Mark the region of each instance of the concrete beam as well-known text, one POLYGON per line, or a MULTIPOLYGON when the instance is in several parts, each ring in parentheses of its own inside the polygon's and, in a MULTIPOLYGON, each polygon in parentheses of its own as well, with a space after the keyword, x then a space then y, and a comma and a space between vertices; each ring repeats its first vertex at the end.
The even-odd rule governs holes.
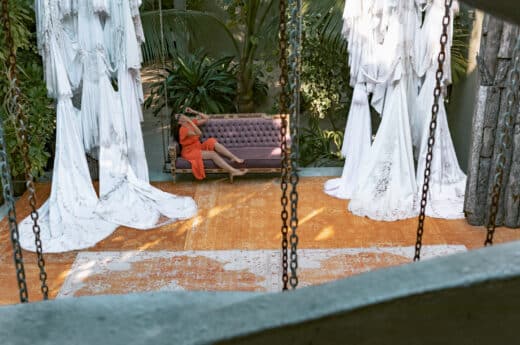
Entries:
POLYGON ((520 320, 520 243, 518 242, 452 256, 368 273, 326 285, 300 289, 294 292, 279 294, 189 292, 74 298, 0 308, 0 345, 41 345, 78 344, 128 345, 135 344, 270 344, 414 344, 431 345, 499 344, 514 343, 518 341, 516 329, 520 320))

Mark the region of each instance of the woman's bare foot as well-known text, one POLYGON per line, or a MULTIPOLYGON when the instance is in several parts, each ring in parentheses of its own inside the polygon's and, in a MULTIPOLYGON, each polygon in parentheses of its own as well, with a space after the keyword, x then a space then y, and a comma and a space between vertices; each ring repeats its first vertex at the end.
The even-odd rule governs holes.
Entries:
POLYGON ((232 161, 237 163, 240 164, 244 163, 244 159, 241 159, 237 157, 233 157, 235 158, 232 158, 232 161))
POLYGON ((242 170, 236 170, 230 174, 233 176, 242 176, 246 174, 247 174, 248 170, 246 169, 242 170))

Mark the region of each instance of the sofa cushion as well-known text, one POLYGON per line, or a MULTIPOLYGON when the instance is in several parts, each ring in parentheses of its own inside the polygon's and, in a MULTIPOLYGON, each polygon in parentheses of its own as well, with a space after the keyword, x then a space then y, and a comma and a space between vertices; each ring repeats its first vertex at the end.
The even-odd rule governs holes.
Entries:
MULTIPOLYGON (((243 164, 229 163, 233 166, 239 168, 281 168, 281 149, 278 147, 243 147, 241 148, 230 148, 230 151, 246 161, 243 164)), ((190 163, 184 159, 179 157, 176 163, 176 169, 191 169, 190 163)), ((204 166, 209 169, 219 168, 210 160, 204 160, 204 166)))
POLYGON ((257 118, 230 118, 222 119, 216 118, 211 120, 201 127, 203 133, 201 139, 203 141, 211 137, 215 138, 222 144, 228 148, 251 147, 275 147, 280 146, 281 137, 280 135, 281 119, 257 118))

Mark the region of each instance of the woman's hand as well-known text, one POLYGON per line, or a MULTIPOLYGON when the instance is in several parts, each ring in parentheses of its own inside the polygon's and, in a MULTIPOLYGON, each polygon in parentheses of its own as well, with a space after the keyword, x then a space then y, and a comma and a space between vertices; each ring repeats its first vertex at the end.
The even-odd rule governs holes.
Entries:
POLYGON ((193 131, 193 135, 195 135, 200 136, 202 133, 198 126, 194 123, 188 118, 187 123, 191 126, 193 131))
POLYGON ((188 107, 184 110, 188 113, 200 116, 200 118, 205 120, 209 119, 209 116, 201 112, 195 110, 190 107, 188 107))
POLYGON ((195 110, 190 107, 186 107, 185 109, 186 113, 188 113, 196 115, 200 115, 201 113, 195 110))
POLYGON ((186 113, 196 114, 195 115, 199 116, 199 125, 203 125, 209 120, 209 116, 201 112, 195 110, 189 107, 188 107, 185 109, 186 113))

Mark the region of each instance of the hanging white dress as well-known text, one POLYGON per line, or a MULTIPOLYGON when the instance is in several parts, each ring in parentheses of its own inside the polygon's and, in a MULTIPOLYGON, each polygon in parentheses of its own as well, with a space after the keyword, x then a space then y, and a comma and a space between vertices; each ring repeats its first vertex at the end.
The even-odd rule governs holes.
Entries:
POLYGON ((342 199, 350 199, 357 185, 359 171, 362 159, 367 156, 371 145, 371 133, 372 135, 370 112, 367 93, 366 94, 365 85, 360 83, 356 85, 353 94, 353 98, 345 131, 344 150, 342 153, 346 159, 341 178, 329 180, 325 183, 324 190, 329 195, 342 199))
MULTIPOLYGON (((442 30, 442 18, 444 14, 444 0, 371 0, 365 1, 347 0, 345 7, 343 32, 349 43, 349 64, 351 68, 351 83, 354 88, 354 96, 349 114, 342 153, 347 157, 341 178, 327 181, 324 188, 327 194, 341 198, 350 198, 349 208, 354 214, 378 220, 392 221, 417 216, 419 209, 418 202, 422 188, 428 131, 435 83, 436 61, 440 46, 439 41, 442 30), (371 107, 382 115, 382 121, 372 145, 367 145, 368 123, 366 119, 369 115, 368 101, 360 97, 360 89, 371 95, 371 107), (414 156, 417 160, 417 169, 414 164, 414 156), (423 11, 426 15, 423 24, 423 11)), ((445 218, 461 218, 466 178, 459 167, 450 136, 443 99, 441 99, 429 197, 427 215, 445 218)), ((445 70, 445 86, 451 81, 450 56, 448 48, 445 70)))
POLYGON ((343 33, 348 38, 349 64, 351 71, 351 85, 354 89, 351 106, 349 111, 341 153, 346 158, 341 178, 333 179, 326 182, 324 188, 325 193, 341 199, 349 199, 357 185, 359 168, 362 160, 367 154, 371 144, 372 131, 368 96, 369 90, 373 89, 373 84, 368 79, 377 77, 375 65, 370 62, 373 57, 373 42, 360 34, 362 32, 370 36, 373 24, 363 13, 373 10, 374 0, 347 0, 343 17, 344 22, 343 33))
MULTIPOLYGON (((36 0, 38 42, 45 66, 45 74, 49 95, 57 99, 57 123, 56 152, 50 197, 39 210, 41 234, 44 252, 63 252, 91 247, 111 234, 118 226, 123 225, 140 229, 148 229, 180 219, 187 219, 196 214, 197 208, 193 198, 176 196, 159 190, 148 183, 148 174, 140 125, 142 93, 139 75, 140 61, 139 45, 142 41, 134 29, 139 20, 132 16, 128 2, 120 0, 93 0, 83 1, 71 0, 70 5, 56 0, 36 0), (85 148, 89 149, 99 145, 100 200, 94 191, 85 156, 85 148), (103 32, 99 15, 104 16, 110 15, 114 19, 127 17, 121 26, 106 25, 111 21, 106 17, 105 29, 112 28, 111 32, 103 32), (81 112, 74 108, 71 100, 72 96, 71 78, 73 87, 79 87, 82 94, 81 112), (107 34, 116 38, 110 48, 115 49, 110 55, 105 43, 107 34), (112 77, 116 79, 119 92, 112 85, 112 77), (114 58, 117 64, 112 64, 109 55, 114 58)), ((20 225, 20 241, 24 249, 35 251, 31 217, 27 217, 20 225)))
POLYGON ((191 217, 198 211, 193 198, 175 196, 159 190, 148 183, 147 166, 143 148, 141 128, 139 123, 141 108, 138 103, 137 80, 131 76, 140 66, 139 46, 130 7, 128 1, 114 0, 111 11, 114 20, 110 23, 116 31, 123 33, 116 45, 120 53, 112 53, 118 69, 118 93, 113 89, 109 81, 109 72, 106 68, 99 71, 101 92, 104 96, 100 112, 100 200, 97 213, 105 219, 118 224, 140 229, 150 229, 180 219, 186 219, 191 217), (160 221, 161 215, 168 217, 164 221, 160 221))
POLYGON ((100 91, 99 84, 100 83, 98 70, 100 65, 104 65, 103 56, 104 35, 101 22, 99 17, 96 13, 91 1, 80 1, 78 5, 78 25, 77 32, 79 49, 77 53, 82 67, 81 125, 84 145, 86 150, 90 151, 99 145, 99 132, 100 98, 104 96, 100 91))
POLYGON ((142 59, 140 45, 143 39, 134 27, 141 21, 135 19, 136 14, 132 10, 132 2, 137 6, 136 0, 129 2, 121 2, 117 8, 119 12, 118 20, 111 22, 120 28, 117 30, 122 32, 121 43, 125 54, 111 53, 117 57, 115 61, 118 72, 118 84, 121 85, 119 91, 124 117, 127 140, 128 154, 129 163, 138 178, 148 183, 148 168, 144 148, 142 132, 140 122, 143 118, 142 110, 143 94, 139 70, 140 70, 142 59))
MULTIPOLYGON (((46 48, 45 64, 51 66, 48 70, 53 69, 55 78, 52 82, 56 93, 51 95, 57 99, 57 111, 56 146, 51 194, 49 198, 38 211, 39 215, 40 234, 44 253, 62 252, 87 248, 106 238, 116 229, 118 225, 103 220, 95 213, 98 203, 98 199, 92 184, 86 160, 79 125, 79 111, 73 107, 71 100, 72 94, 60 50, 55 38, 51 36, 46 48)), ((33 251, 35 250, 34 236, 32 231, 33 223, 31 218, 27 217, 19 225, 21 248, 33 251)))
POLYGON ((136 70, 130 69, 121 69, 118 73, 118 81, 121 86, 119 90, 123 111, 125 124, 128 152, 128 157, 129 163, 138 178, 146 182, 149 182, 148 167, 144 147, 143 137, 141 127, 142 112, 141 104, 139 100, 140 94, 139 89, 141 84, 137 79, 136 70))
MULTIPOLYGON (((464 218, 463 208, 466 184, 466 176, 460 168, 449 130, 443 93, 439 100, 439 112, 437 116, 437 128, 435 136, 435 142, 431 172, 430 185, 426 215, 433 217, 451 219, 464 218)), ((438 42, 442 32, 442 19, 445 13, 444 0, 433 0, 426 8, 424 25, 417 31, 420 39, 416 40, 414 67, 418 78, 423 80, 415 105, 419 117, 417 121, 418 125, 416 130, 420 131, 417 136, 420 143, 420 149, 418 157, 417 176, 417 184, 420 192, 424 181, 424 173, 429 134, 429 124, 431 120, 431 112, 433 104, 433 94, 436 83, 436 73, 438 66, 437 60, 440 49, 438 42)), ((450 25, 446 59, 444 70, 443 88, 451 82, 451 57, 450 50, 452 39, 452 27, 450 25)), ((451 9, 457 9, 456 4, 451 9)), ((455 11, 452 10, 452 19, 455 11)))
MULTIPOLYGON (((119 93, 112 88, 107 75, 101 77, 100 89, 103 95, 100 114, 100 154, 99 158, 100 170, 100 201, 97 208, 97 212, 102 218, 116 224, 141 229, 150 229, 180 219, 186 219, 192 217, 198 210, 193 199, 188 197, 179 197, 163 192, 152 186, 146 181, 139 179, 129 164, 127 140, 124 117, 119 93), (169 219, 159 223, 161 215, 165 215, 169 219)), ((138 121, 135 125, 140 125, 138 121)))
POLYGON ((396 1, 384 7, 381 16, 381 20, 388 28, 384 36, 384 42, 379 46, 377 56, 381 59, 378 63, 378 84, 386 86, 382 116, 382 120, 374 141, 366 157, 360 166, 358 183, 349 204, 349 210, 356 215, 365 216, 377 220, 391 221, 413 217, 417 214, 415 171, 411 138, 407 91, 410 83, 410 72, 407 68, 408 64, 408 48, 414 37, 407 31, 407 18, 413 15, 412 9, 406 1, 396 1))
POLYGON ((417 215, 416 204, 416 195, 415 172, 407 107, 406 88, 406 81, 399 80, 393 83, 387 90, 387 96, 381 124, 367 158, 360 167, 358 184, 349 204, 349 210, 356 215, 365 216, 377 220, 391 221, 413 217, 417 215))
MULTIPOLYGON (((426 212, 428 216, 437 218, 454 219, 464 218, 464 214, 463 209, 466 185, 466 176, 460 168, 449 130, 443 97, 441 97, 439 105, 439 112, 437 116, 437 127, 435 135, 435 143, 431 168, 430 187, 426 212)), ((428 94, 433 94, 433 90, 435 83, 435 72, 428 72, 427 77, 422 91, 427 92, 426 96, 420 95, 418 99, 424 101, 424 107, 423 112, 427 117, 427 124, 431 121, 431 108, 433 105, 433 97, 428 94)), ((422 137, 422 141, 417 170, 417 183, 419 190, 422 190, 422 186, 424 182, 424 173, 429 134, 429 126, 425 125, 422 137)))

